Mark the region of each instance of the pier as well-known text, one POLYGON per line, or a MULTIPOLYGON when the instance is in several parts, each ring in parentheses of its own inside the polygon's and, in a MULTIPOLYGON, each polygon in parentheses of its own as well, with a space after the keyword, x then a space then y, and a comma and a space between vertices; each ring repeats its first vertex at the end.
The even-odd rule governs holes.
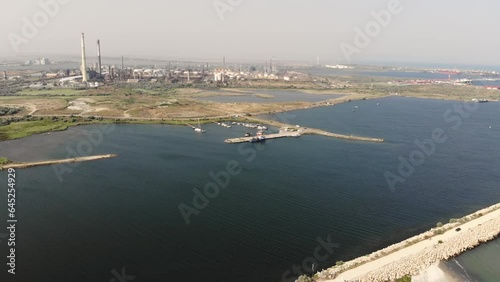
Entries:
MULTIPOLYGON (((303 127, 299 127, 284 123, 281 122, 247 117, 247 119, 251 120, 258 123, 263 124, 274 126, 281 127, 280 133, 265 135, 266 140, 271 139, 283 138, 290 137, 299 137, 303 135, 318 135, 336 138, 346 140, 368 142, 383 143, 385 139, 358 136, 333 133, 319 129, 303 127)), ((252 136, 248 137, 244 137, 227 139, 226 138, 225 143, 231 144, 242 143, 251 141, 253 137, 252 136)))
MULTIPOLYGON (((290 137, 300 137, 301 135, 300 133, 296 132, 280 132, 280 133, 265 135, 266 139, 266 140, 290 137)), ((228 139, 225 140, 225 143, 232 144, 250 142, 256 136, 252 136, 248 137, 244 137, 228 139)))
POLYGON ((52 160, 37 162, 20 163, 16 163, 6 164, 2 166, 0 166, 0 170, 12 168, 13 169, 21 169, 41 166, 45 166, 58 164, 71 163, 91 161, 106 159, 117 157, 117 155, 115 154, 108 154, 106 155, 88 156, 84 157, 80 157, 58 160, 52 160))

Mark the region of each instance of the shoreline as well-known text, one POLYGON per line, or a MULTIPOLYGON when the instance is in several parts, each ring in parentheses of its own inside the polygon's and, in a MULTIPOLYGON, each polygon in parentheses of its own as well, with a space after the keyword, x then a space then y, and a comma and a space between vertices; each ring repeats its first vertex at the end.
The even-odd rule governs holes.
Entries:
MULTIPOLYGON (((283 105, 283 108, 270 111, 260 111, 247 113, 250 115, 240 114, 229 114, 216 116, 196 117, 163 118, 143 117, 107 116, 102 116, 103 120, 99 121, 92 121, 80 122, 76 124, 66 124, 64 129, 51 129, 39 132, 35 132, 29 135, 17 138, 8 138, 3 141, 20 139, 34 135, 60 131, 64 131, 72 127, 101 124, 145 124, 183 126, 188 122, 199 119, 202 124, 224 121, 241 121, 245 122, 250 121, 256 116, 283 113, 294 111, 305 110, 324 107, 333 107, 337 105, 353 102, 360 101, 389 98, 391 97, 412 98, 447 101, 469 102, 455 97, 436 97, 397 95, 388 95, 372 96, 363 94, 351 93, 346 93, 339 97, 319 102, 314 102, 307 105, 300 105, 296 106, 290 105, 283 105)), ((52 117, 65 118, 71 118, 76 115, 55 115, 31 115, 35 118, 48 118, 52 117)), ((24 116, 18 115, 0 117, 0 120, 11 118, 21 118, 24 116)), ((272 125, 276 121, 260 119, 265 125, 272 125)), ((95 115, 87 114, 89 115, 77 115, 83 118, 90 117, 95 115)), ((308 93, 311 95, 323 95, 321 94, 314 94, 308 93)), ((497 101, 489 101, 492 102, 499 102, 497 101)))
MULTIPOLYGON (((20 139, 39 134, 45 134, 51 132, 64 131, 72 127, 88 125, 109 124, 142 124, 184 126, 189 122, 200 120, 201 124, 215 123, 225 121, 247 122, 252 121, 253 117, 261 115, 283 113, 293 111, 311 109, 321 107, 327 107, 355 101, 383 98, 388 96, 367 97, 364 95, 350 93, 336 98, 319 102, 310 103, 307 105, 283 105, 284 108, 278 109, 271 111, 260 111, 243 114, 239 113, 228 114, 215 116, 197 117, 161 118, 113 116, 100 116, 103 120, 82 121, 72 124, 68 123, 63 125, 66 128, 51 129, 38 132, 34 132, 26 136, 15 138, 8 138, 0 141, 4 141, 20 139)), ((61 118, 67 118, 69 119, 74 117, 85 118, 99 116, 90 114, 84 115, 64 115, 60 114, 48 115, 36 115, 30 115, 34 118, 50 118, 54 117, 61 118)), ((25 116, 19 115, 0 117, 0 120, 12 118, 22 118, 25 116)), ((275 122, 272 120, 260 120, 265 125, 271 125, 275 122)))
POLYGON ((500 203, 475 212, 460 219, 453 219, 447 224, 430 230, 370 254, 355 259, 345 263, 339 267, 333 267, 318 273, 318 281, 324 282, 349 281, 355 280, 364 281, 381 281, 398 279, 406 275, 417 275, 435 263, 452 258, 468 250, 495 239, 500 235, 500 203), (456 228, 461 228, 457 232, 456 228))
POLYGON ((412 277, 412 282, 461 282, 458 275, 453 272, 445 267, 443 261, 441 261, 433 264, 418 275, 412 277))

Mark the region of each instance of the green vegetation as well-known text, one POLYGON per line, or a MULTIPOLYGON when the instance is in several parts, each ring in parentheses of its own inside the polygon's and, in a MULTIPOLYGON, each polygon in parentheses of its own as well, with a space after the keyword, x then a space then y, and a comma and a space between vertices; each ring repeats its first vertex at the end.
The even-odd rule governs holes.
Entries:
POLYGON ((401 278, 396 280, 396 282, 411 282, 412 280, 411 276, 409 275, 405 275, 405 276, 401 278))
POLYGON ((439 228, 441 228, 443 225, 443 223, 441 222, 439 222, 435 225, 439 228))
POLYGON ((60 120, 54 120, 44 119, 46 120, 30 121, 14 122, 4 126, 0 126, 0 141, 4 140, 15 139, 23 138, 31 135, 53 131, 57 131, 66 130, 68 127, 67 122, 60 120))
POLYGON ((440 229, 437 229, 433 231, 434 236, 435 235, 439 235, 444 234, 444 230, 440 229))
POLYGON ((297 282, 313 282, 314 280, 312 278, 305 275, 303 275, 299 277, 296 281, 297 282))
POLYGON ((438 244, 442 244, 443 242, 444 241, 440 240, 439 239, 438 244))
POLYGON ((337 261, 336 264, 336 266, 341 266, 345 263, 342 261, 337 261))
POLYGON ((0 157, 0 165, 3 165, 11 163, 12 161, 7 158, 3 157, 0 157))
POLYGON ((13 115, 14 115, 20 112, 22 110, 18 108, 2 107, 0 107, 0 116, 13 115))
POLYGON ((48 88, 50 89, 24 89, 16 93, 16 95, 26 95, 47 96, 71 96, 82 95, 86 93, 86 90, 81 90, 73 88, 60 88, 52 89, 48 88))

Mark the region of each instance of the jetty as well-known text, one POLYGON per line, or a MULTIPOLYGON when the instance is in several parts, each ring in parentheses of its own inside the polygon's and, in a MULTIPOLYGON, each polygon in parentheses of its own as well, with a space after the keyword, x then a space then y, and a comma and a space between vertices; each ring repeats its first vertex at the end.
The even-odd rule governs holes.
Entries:
POLYGON ((115 154, 107 154, 105 155, 101 155, 81 157, 77 157, 73 158, 58 160, 52 160, 36 162, 18 163, 13 163, 7 164, 0 166, 0 170, 12 168, 13 169, 21 169, 35 167, 52 165, 59 164, 72 163, 92 161, 113 158, 118 156, 115 154))
MULTIPOLYGON (((247 117, 247 119, 251 120, 258 123, 263 124, 280 127, 281 128, 279 133, 266 135, 266 139, 273 139, 291 137, 299 137, 303 135, 318 135, 336 138, 346 140, 368 142, 383 143, 385 139, 358 136, 333 133, 324 130, 313 128, 301 127, 296 125, 292 125, 276 121, 253 118, 247 117)), ((252 136, 248 137, 243 137, 226 139, 224 143, 233 144, 240 143, 251 142, 253 137, 252 136)))
POLYGON ((317 281, 324 282, 363 281, 393 281, 406 275, 414 276, 419 274, 432 265, 438 262, 450 259, 481 244, 496 239, 500 234, 500 204, 496 204, 459 219, 453 220, 446 224, 376 252, 353 260, 332 268, 319 272, 317 281))
MULTIPOLYGON (((280 132, 280 133, 265 135, 267 141, 269 139, 274 139, 290 137, 300 137, 301 135, 300 133, 296 132, 280 132)), ((244 137, 227 139, 226 138, 225 143, 232 144, 240 143, 251 142, 252 139, 256 137, 252 136, 248 136, 250 137, 244 137)))

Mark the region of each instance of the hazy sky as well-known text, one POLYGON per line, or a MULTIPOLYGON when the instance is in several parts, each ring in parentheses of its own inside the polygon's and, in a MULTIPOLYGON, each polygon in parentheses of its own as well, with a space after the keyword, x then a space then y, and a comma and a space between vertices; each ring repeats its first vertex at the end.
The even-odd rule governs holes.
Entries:
POLYGON ((2 0, 0 23, 1 38, 0 43, 0 57, 39 55, 53 56, 59 54, 79 56, 80 32, 86 33, 87 52, 90 57, 95 56, 95 41, 99 38, 102 43, 102 54, 109 56, 137 56, 170 59, 217 59, 225 55, 229 61, 245 60, 265 60, 272 57, 278 60, 297 60, 315 62, 318 55, 323 63, 346 62, 346 58, 340 47, 343 42, 358 49, 351 55, 352 62, 374 61, 407 62, 441 62, 451 64, 475 64, 500 65, 500 39, 498 32, 500 25, 500 1, 492 0, 471 1, 467 0, 400 0, 400 14, 392 14, 390 22, 378 32, 374 29, 374 36, 366 46, 355 45, 356 26, 363 30, 374 19, 371 13, 387 9, 388 3, 396 0, 302 0, 141 0, 107 0, 33 0, 11 1, 2 0), (39 3, 54 2, 69 2, 59 5, 59 10, 44 19, 44 10, 39 3), (39 26, 38 31, 23 34, 23 17, 33 24, 35 16, 39 26), (216 10, 213 4, 219 4, 223 18, 216 10), (18 54, 13 50, 12 37, 18 48, 18 54))

